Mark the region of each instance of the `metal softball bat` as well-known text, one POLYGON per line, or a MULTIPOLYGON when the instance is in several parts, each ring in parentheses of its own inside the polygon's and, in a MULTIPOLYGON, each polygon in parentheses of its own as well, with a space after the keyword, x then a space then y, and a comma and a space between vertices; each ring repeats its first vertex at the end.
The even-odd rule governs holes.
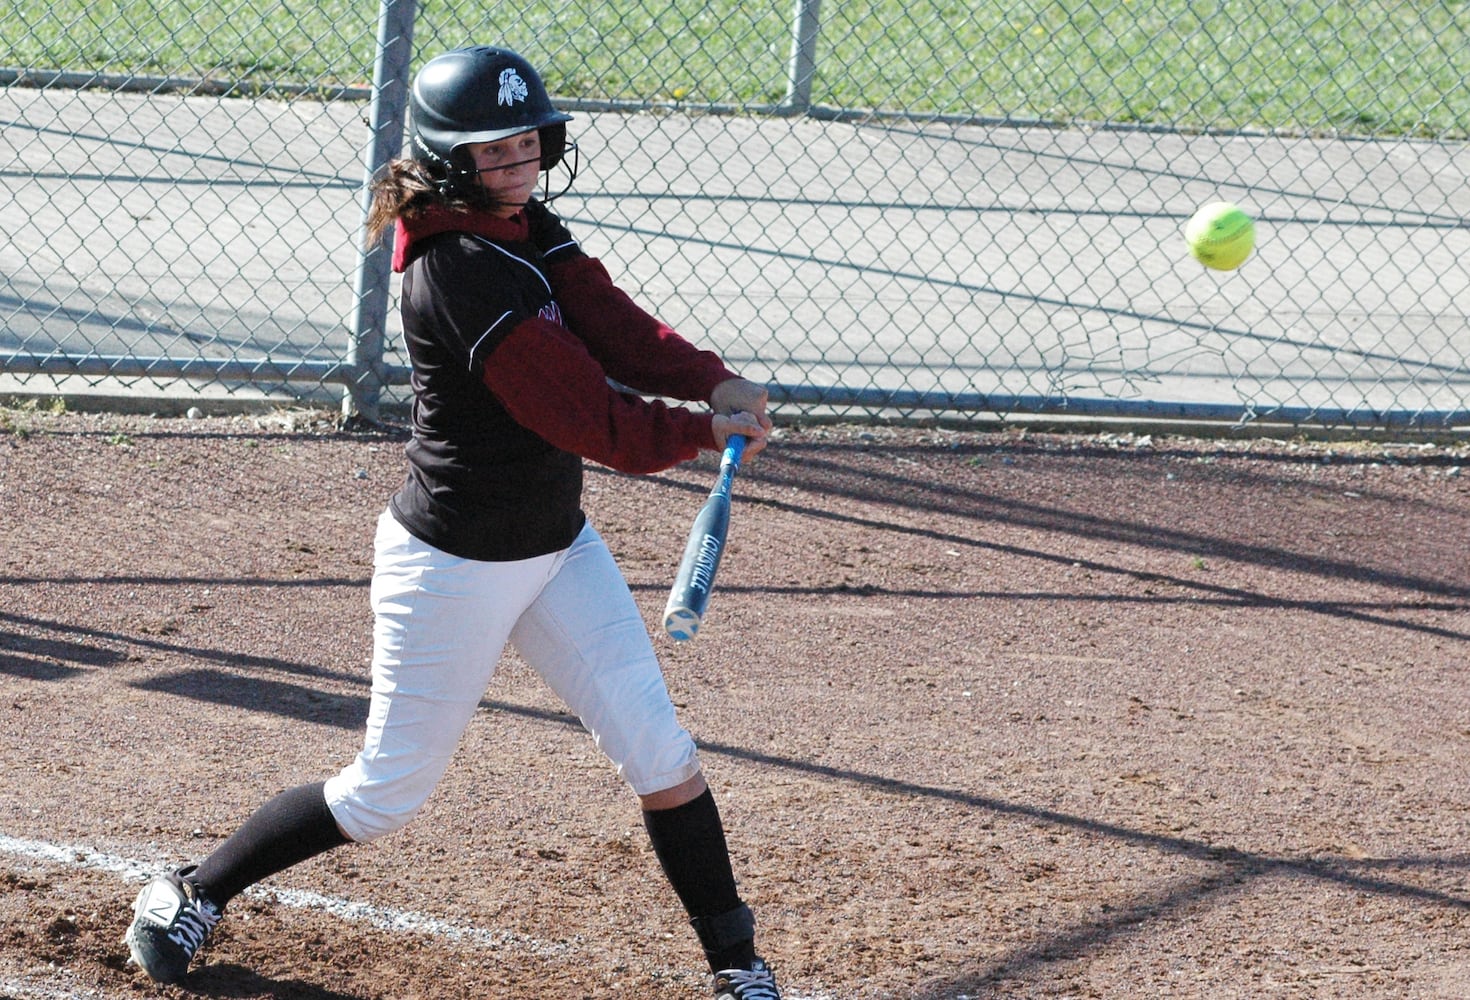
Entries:
POLYGON ((745 436, 731 435, 721 458, 718 478, 707 499, 694 519, 681 562, 673 583, 664 613, 664 628, 668 635, 679 642, 695 637, 704 617, 728 534, 732 485, 741 461, 746 443, 745 436))

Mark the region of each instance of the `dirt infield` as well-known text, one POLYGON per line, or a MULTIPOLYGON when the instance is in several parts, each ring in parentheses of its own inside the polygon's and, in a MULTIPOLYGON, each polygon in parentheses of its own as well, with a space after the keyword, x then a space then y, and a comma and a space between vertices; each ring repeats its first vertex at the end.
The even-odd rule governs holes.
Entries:
MULTIPOLYGON (((1470 448, 817 427, 792 429, 740 476, 730 547, 705 630, 693 644, 660 640, 669 682, 722 804, 744 892, 761 919, 761 941, 792 998, 1462 998, 1470 995, 1470 448)), ((154 991, 123 963, 129 904, 145 874, 202 855, 269 794, 331 773, 355 753, 366 703, 372 523, 404 472, 399 432, 343 432, 313 413, 191 420, 0 411, 0 704, 5 782, 0 808, 0 998, 184 996, 329 1000, 433 998, 687 998, 707 995, 691 935, 659 875, 631 797, 538 679, 512 656, 504 662, 446 780, 414 826, 383 841, 314 859, 237 901, 184 988, 154 991)), ((620 559, 652 626, 714 465, 711 459, 643 479, 590 470, 587 509, 620 559)))

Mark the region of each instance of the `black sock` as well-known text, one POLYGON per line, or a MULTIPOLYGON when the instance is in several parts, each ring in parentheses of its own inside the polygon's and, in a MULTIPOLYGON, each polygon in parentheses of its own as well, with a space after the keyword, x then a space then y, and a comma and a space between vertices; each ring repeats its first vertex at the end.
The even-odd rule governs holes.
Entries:
POLYGON ((747 968, 754 956, 753 935, 737 940, 725 940, 723 935, 713 938, 704 931, 710 924, 710 919, 744 909, 736 886, 723 827, 712 792, 706 789, 701 795, 688 803, 671 809, 644 812, 643 817, 653 848, 669 881, 699 933, 712 969, 747 968))
POLYGON ((265 803, 199 865, 191 878, 217 907, 221 908, 247 887, 316 855, 349 842, 339 829, 325 801, 323 782, 298 786, 281 793, 265 803))

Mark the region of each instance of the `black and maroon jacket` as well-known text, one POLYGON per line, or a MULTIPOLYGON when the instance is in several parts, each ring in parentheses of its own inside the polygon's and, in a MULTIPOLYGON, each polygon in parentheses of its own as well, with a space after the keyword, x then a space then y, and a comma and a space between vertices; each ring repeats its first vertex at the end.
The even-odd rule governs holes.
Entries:
POLYGON ((402 316, 414 391, 408 478, 389 503, 392 513, 413 535, 442 550, 465 558, 496 561, 523 559, 569 546, 585 522, 581 502, 583 457, 629 473, 658 472, 715 446, 710 415, 619 392, 608 379, 644 394, 706 402, 717 384, 735 376, 715 354, 695 348, 616 289, 601 263, 577 251, 558 251, 550 265, 532 243, 524 211, 508 220, 488 213, 438 211, 399 222, 393 266, 402 273, 402 316))

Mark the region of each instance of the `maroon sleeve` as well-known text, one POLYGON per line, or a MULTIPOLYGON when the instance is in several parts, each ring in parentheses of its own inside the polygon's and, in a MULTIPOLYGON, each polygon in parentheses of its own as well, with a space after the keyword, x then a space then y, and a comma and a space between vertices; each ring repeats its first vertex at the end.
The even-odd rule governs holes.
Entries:
POLYGON ((576 337, 552 322, 530 318, 518 324, 485 359, 482 376, 485 383, 516 421, 555 446, 626 473, 656 472, 695 457, 700 449, 714 449, 712 416, 619 393, 608 384, 604 370, 576 337))
POLYGON ((580 337, 610 377, 637 391, 686 400, 707 401, 716 384, 738 376, 727 368, 717 354, 696 348, 665 324, 643 310, 613 283, 602 263, 594 258, 579 256, 552 266, 548 273, 555 297, 570 328, 580 337))

